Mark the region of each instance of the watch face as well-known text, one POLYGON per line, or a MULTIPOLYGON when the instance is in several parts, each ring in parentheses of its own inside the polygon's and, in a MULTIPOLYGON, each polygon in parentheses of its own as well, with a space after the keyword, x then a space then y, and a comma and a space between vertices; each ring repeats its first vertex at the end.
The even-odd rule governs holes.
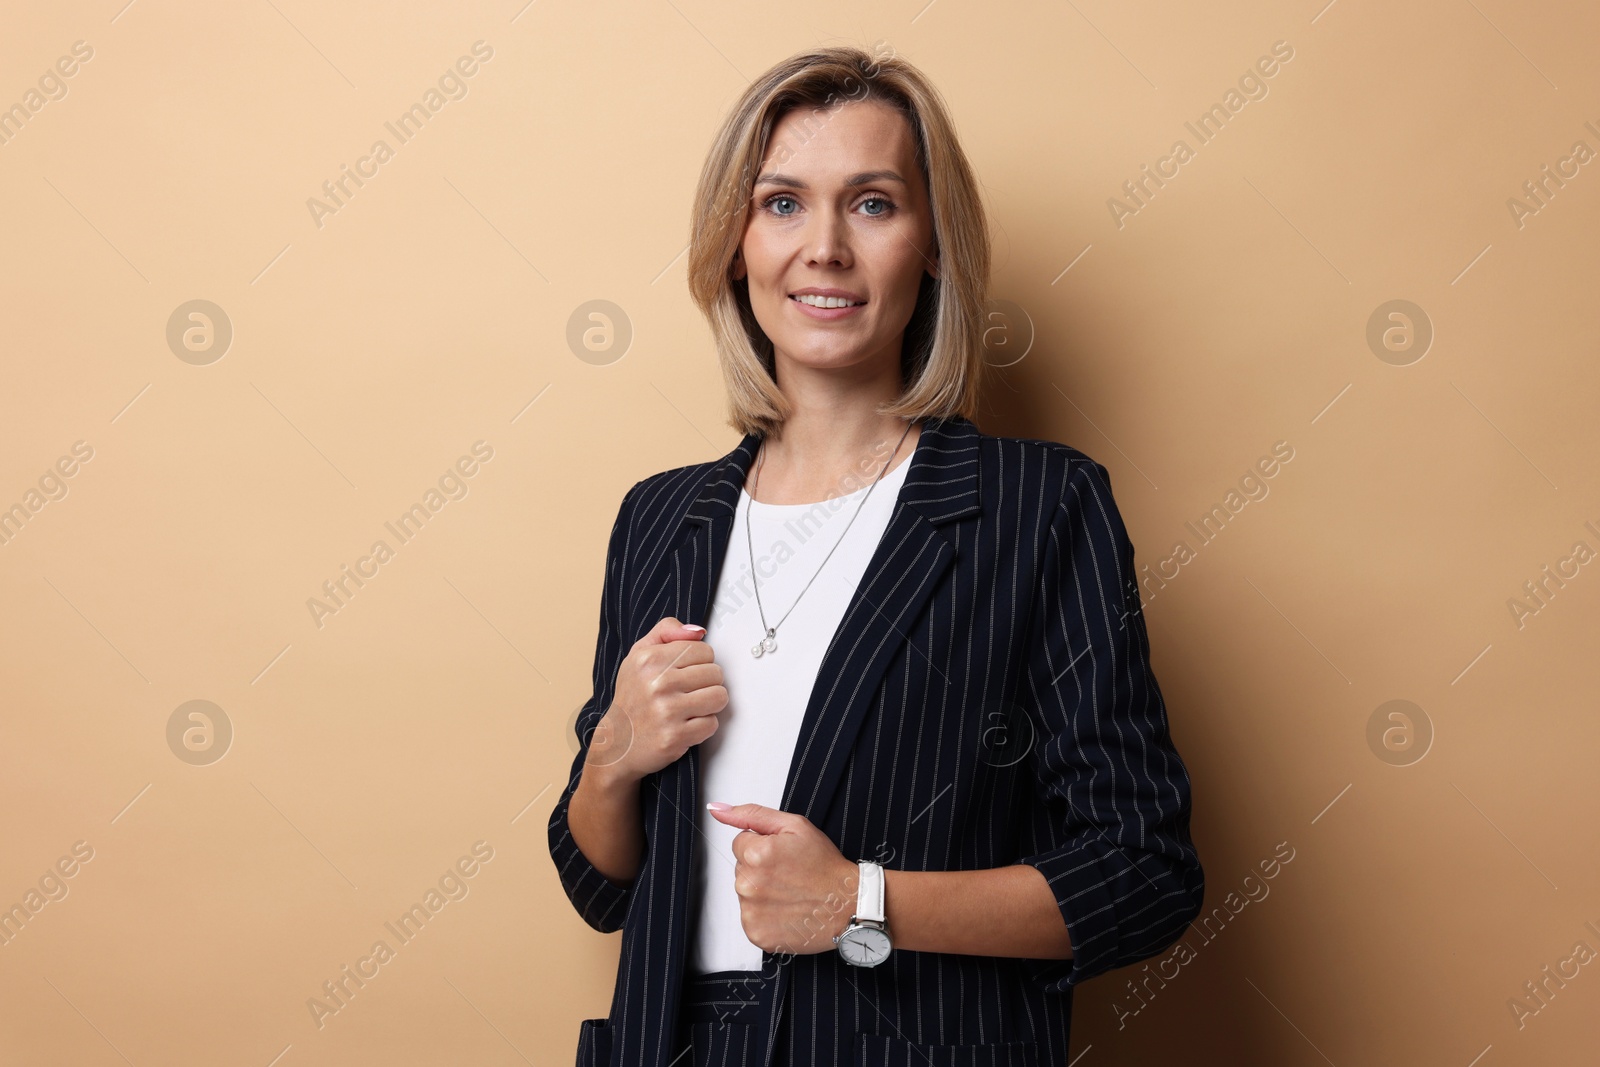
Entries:
POLYGON ((884 931, 874 927, 864 926, 849 930, 840 939, 839 950, 848 963, 860 966, 873 966, 884 961, 890 953, 891 947, 890 939, 884 931))

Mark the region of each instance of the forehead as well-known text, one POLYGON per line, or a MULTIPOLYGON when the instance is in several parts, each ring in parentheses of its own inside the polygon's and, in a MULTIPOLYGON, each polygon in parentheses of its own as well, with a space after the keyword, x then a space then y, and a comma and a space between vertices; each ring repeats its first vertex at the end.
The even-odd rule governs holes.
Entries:
POLYGON ((802 106, 789 111, 774 127, 759 174, 777 170, 810 180, 837 177, 866 170, 896 170, 908 177, 916 169, 914 140, 907 116, 885 104, 870 100, 847 102, 827 109, 802 106))

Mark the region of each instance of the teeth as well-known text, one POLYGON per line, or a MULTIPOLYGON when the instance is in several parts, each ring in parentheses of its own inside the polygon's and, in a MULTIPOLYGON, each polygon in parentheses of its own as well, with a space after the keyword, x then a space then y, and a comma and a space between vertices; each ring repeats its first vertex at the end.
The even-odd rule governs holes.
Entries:
POLYGON ((806 294, 793 296, 792 299, 812 306, 822 308, 838 308, 856 306, 863 302, 853 302, 844 298, 832 297, 823 297, 806 294))

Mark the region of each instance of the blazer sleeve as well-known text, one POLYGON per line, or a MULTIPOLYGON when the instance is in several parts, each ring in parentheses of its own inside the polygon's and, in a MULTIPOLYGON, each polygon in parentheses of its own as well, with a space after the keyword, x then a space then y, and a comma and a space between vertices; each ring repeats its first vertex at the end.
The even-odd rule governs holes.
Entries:
POLYGON ((1163 698, 1149 662, 1149 645, 1133 563, 1133 549, 1113 498, 1107 469, 1080 453, 1070 458, 1065 487, 1054 514, 1033 613, 1030 660, 1021 697, 1036 730, 1029 756, 1038 774, 1038 793, 1027 835, 1034 853, 1020 860, 1044 874, 1068 929, 1074 953, 1072 960, 1027 961, 1032 978, 1048 992, 1062 992, 1092 976, 1151 957, 1176 942, 1203 904, 1204 874, 1189 832, 1191 805, 1189 774, 1171 742, 1163 698))
POLYGON ((569 805, 580 778, 595 727, 613 700, 617 671, 631 643, 625 641, 623 596, 626 576, 632 501, 638 488, 638 483, 624 495, 608 541, 590 697, 581 708, 575 726, 580 748, 572 763, 567 783, 548 821, 549 849, 563 888, 578 914, 593 928, 606 934, 622 927, 632 895, 632 888, 609 881, 583 854, 570 833, 569 805))

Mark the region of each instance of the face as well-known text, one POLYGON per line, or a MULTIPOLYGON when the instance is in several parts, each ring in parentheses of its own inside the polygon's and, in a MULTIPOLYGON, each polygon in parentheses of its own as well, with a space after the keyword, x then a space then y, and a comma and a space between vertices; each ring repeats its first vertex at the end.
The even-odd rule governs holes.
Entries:
POLYGON ((748 279, 752 311, 775 348, 780 385, 786 366, 823 369, 899 367, 901 342, 924 274, 939 276, 931 212, 924 176, 917 167, 913 134, 904 115, 871 99, 845 102, 829 110, 795 109, 777 123, 755 184, 750 214, 732 276, 748 279))

